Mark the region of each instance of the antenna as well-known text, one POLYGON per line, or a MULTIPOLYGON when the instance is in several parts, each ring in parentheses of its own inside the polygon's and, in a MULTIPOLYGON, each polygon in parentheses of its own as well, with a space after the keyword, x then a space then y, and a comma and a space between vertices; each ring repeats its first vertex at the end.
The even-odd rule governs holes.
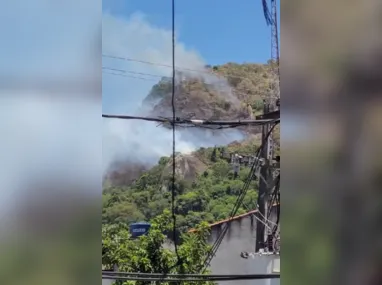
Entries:
POLYGON ((271 66, 272 76, 273 82, 271 92, 272 92, 271 97, 272 105, 275 107, 280 104, 280 81, 279 58, 280 60, 279 47, 278 24, 277 1, 275 0, 271 0, 271 13, 272 17, 271 26, 271 66))

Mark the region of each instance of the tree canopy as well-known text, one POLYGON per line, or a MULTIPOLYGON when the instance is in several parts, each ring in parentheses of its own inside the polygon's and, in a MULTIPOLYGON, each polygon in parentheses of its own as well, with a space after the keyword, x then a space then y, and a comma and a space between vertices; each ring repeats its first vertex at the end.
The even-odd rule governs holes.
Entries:
MULTIPOLYGON (((256 127, 248 127, 239 130, 249 136, 243 142, 234 142, 229 145, 205 148, 201 148, 188 155, 177 153, 175 164, 176 169, 175 188, 172 190, 172 158, 163 157, 150 169, 136 171, 133 176, 129 168, 129 175, 116 173, 120 183, 104 182, 102 221, 103 255, 102 262, 105 269, 112 269, 113 264, 118 264, 121 271, 156 273, 197 273, 210 249, 207 243, 208 224, 228 218, 250 171, 247 166, 241 165, 238 175, 234 174, 229 154, 254 155, 260 143, 258 135, 261 129, 256 127), (179 255, 184 262, 179 266, 174 267, 177 261, 176 255, 166 241, 172 237, 171 200, 173 190, 175 193, 176 233, 179 238, 179 255), (127 225, 140 221, 151 221, 152 225, 148 235, 132 240, 127 225), (196 233, 188 234, 190 228, 197 228, 196 233)), ((206 70, 213 76, 183 76, 187 79, 177 83, 177 99, 175 103, 178 116, 212 119, 239 119, 252 118, 262 112, 264 98, 268 96, 272 83, 270 64, 244 64, 229 63, 219 66, 206 66, 206 70), (233 96, 238 100, 238 104, 228 101, 233 96)), ((163 77, 151 90, 143 103, 152 108, 150 114, 154 116, 167 116, 171 110, 172 102, 171 98, 172 82, 163 77)), ((258 181, 252 181, 242 204, 236 214, 241 214, 256 207, 258 193, 258 181)), ((279 153, 279 128, 274 136, 276 143, 275 153, 279 153)), ((130 284, 143 285, 144 282, 125 282, 124 285, 130 284)))
MULTIPOLYGON (((238 176, 235 180, 232 166, 228 160, 221 157, 220 151, 216 148, 202 148, 193 154, 205 162, 208 166, 203 172, 195 174, 195 179, 190 181, 178 175, 175 182, 177 225, 180 233, 194 227, 202 221, 211 223, 228 217, 249 173, 249 167, 242 166, 238 176)), ((129 223, 150 220, 161 214, 165 209, 170 209, 171 191, 171 175, 165 171, 171 162, 169 158, 164 157, 159 160, 158 164, 148 171, 144 173, 131 185, 104 188, 103 197, 103 224, 129 223)), ((245 212, 256 205, 257 195, 257 182, 253 181, 242 206, 239 210, 238 214, 245 212)), ((239 149, 235 145, 233 149, 227 148, 228 152, 239 149)))
MULTIPOLYGON (((182 261, 178 263, 178 258, 175 253, 166 242, 167 238, 165 234, 171 230, 171 213, 166 209, 162 214, 154 218, 151 222, 151 227, 147 235, 143 235, 136 239, 132 239, 127 226, 121 223, 110 225, 105 225, 102 229, 102 263, 105 270, 112 270, 115 264, 118 264, 119 271, 126 272, 155 273, 160 272, 170 274, 200 273, 200 268, 203 268, 204 262, 207 256, 211 251, 211 246, 207 244, 207 239, 209 232, 208 224, 204 222, 197 226, 197 231, 190 233, 184 233, 182 236, 182 242, 178 248, 179 260, 182 261)), ((145 281, 115 281, 119 285, 147 285, 153 283, 145 281)), ((208 285, 214 283, 208 282, 199 282, 200 285, 208 285)), ((190 282, 182 282, 182 284, 187 284, 190 282)), ((206 270, 205 274, 210 273, 206 270)))

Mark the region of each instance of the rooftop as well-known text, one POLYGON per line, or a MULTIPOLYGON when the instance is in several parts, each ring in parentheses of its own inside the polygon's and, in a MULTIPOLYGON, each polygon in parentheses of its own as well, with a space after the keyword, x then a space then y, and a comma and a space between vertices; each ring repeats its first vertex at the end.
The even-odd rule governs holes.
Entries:
MULTIPOLYGON (((258 210, 256 209, 254 210, 253 210, 243 214, 235 216, 231 218, 226 219, 210 224, 209 223, 209 227, 215 227, 213 226, 221 225, 227 222, 236 220, 249 216, 258 212, 258 210)), ((192 229, 188 231, 191 232, 195 232, 196 230, 197 229, 192 229)))
MULTIPOLYGON (((235 216, 234 217, 225 219, 208 225, 210 226, 208 227, 212 227, 224 224, 224 223, 236 220, 238 220, 245 217, 252 215, 258 212, 258 209, 255 209, 243 214, 235 216)), ((195 229, 190 229, 189 232, 194 232, 197 230, 195 229)), ((272 205, 274 206, 278 205, 276 204, 272 205)))

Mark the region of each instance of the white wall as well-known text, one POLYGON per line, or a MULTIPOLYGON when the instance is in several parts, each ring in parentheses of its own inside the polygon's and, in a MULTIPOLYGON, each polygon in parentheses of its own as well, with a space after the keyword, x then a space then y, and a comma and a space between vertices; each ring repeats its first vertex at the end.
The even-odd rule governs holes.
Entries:
MULTIPOLYGON (((214 258, 211 263, 212 274, 260 274, 273 273, 269 266, 271 261, 280 257, 276 256, 258 256, 245 259, 240 256, 241 252, 255 252, 256 236, 256 219, 250 216, 246 216, 238 220, 231 221, 229 229, 224 238, 214 258)), ((226 282, 221 282, 221 284, 230 285, 280 285, 280 279, 275 279, 273 280, 249 280, 226 282)), ((214 226, 211 231, 211 235, 209 240, 212 244, 216 239, 221 229, 219 226, 214 226)), ((276 217, 271 217, 273 221, 276 217)))
MULTIPOLYGON (((249 216, 247 216, 237 220, 231 221, 229 229, 224 238, 215 256, 212 260, 211 264, 212 274, 260 274, 273 273, 270 267, 270 263, 274 260, 278 260, 280 256, 256 256, 245 259, 240 256, 241 252, 255 252, 256 234, 256 218, 249 216)), ((221 285, 280 285, 280 279, 266 280, 249 280, 220 282, 221 285)), ((211 236, 209 237, 209 241, 212 245, 217 238, 222 227, 218 226, 214 226, 211 230, 211 236)), ((110 285, 112 282, 108 280, 103 280, 101 285, 110 285)), ((275 216, 271 216, 271 220, 275 222, 275 216)), ((171 248, 171 244, 166 244, 166 248, 171 248)))

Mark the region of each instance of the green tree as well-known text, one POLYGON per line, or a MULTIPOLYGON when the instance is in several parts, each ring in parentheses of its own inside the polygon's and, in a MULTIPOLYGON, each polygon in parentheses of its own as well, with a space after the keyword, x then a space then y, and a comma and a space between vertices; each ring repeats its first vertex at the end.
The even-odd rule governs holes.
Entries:
MULTIPOLYGON (((129 272, 154 273, 177 273, 181 274, 190 273, 199 273, 200 268, 211 249, 207 242, 209 228, 207 223, 201 223, 196 229, 195 233, 187 233, 182 235, 182 242, 178 248, 179 256, 182 262, 177 267, 177 257, 174 251, 165 246, 166 239, 166 233, 171 232, 171 215, 169 211, 164 211, 163 214, 158 216, 152 220, 150 229, 148 234, 137 239, 131 239, 128 228, 122 224, 112 225, 105 225, 102 230, 102 264, 105 269, 112 269, 116 263, 120 271, 129 272)), ((126 281, 118 283, 125 285, 144 285, 152 284, 151 282, 137 281, 126 281)), ((199 285, 208 285, 214 283, 208 282, 200 282, 199 285)), ((187 284, 190 282, 184 282, 181 284, 187 284)), ((206 274, 210 273, 206 270, 206 274)))
POLYGON ((221 161, 216 162, 212 167, 213 172, 215 177, 219 179, 223 179, 227 177, 228 174, 231 169, 229 163, 223 160, 219 160, 221 161))
MULTIPOLYGON (((250 171, 249 167, 242 165, 237 179, 233 180, 233 171, 229 159, 221 158, 219 154, 223 151, 221 146, 202 148, 192 154, 197 158, 202 160, 206 167, 201 168, 199 173, 195 173, 195 178, 191 181, 180 175, 176 176, 175 185, 176 203, 176 213, 178 218, 179 234, 195 227, 201 221, 215 222, 228 217, 244 184, 247 180, 250 171), (212 163, 211 158, 214 149, 216 149, 217 161, 212 163)), ((103 224, 111 224, 121 222, 125 224, 138 221, 149 221, 171 207, 172 186, 172 177, 169 169, 171 158, 162 157, 156 166, 142 174, 135 184, 105 188, 103 192, 103 224)), ((227 154, 235 152, 253 154, 256 149, 256 141, 252 139, 245 143, 238 143, 224 147, 227 154)), ((256 206, 257 197, 258 181, 252 181, 245 199, 247 207, 240 211, 256 206)))
POLYGON ((105 209, 104 208, 103 219, 106 223, 128 223, 140 221, 144 220, 144 216, 139 210, 135 204, 128 202, 125 202, 121 203, 117 203, 105 209))
POLYGON ((215 147, 212 152, 211 156, 211 160, 212 162, 216 162, 217 160, 217 151, 216 147, 215 147))

